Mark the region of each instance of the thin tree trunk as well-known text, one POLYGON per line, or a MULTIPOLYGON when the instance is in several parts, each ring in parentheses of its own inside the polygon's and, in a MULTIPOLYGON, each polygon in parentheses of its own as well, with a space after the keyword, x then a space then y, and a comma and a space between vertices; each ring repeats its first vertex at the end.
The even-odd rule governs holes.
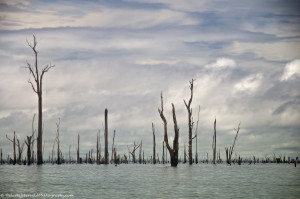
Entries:
POLYGON ((212 146, 214 147, 212 147, 213 151, 213 164, 216 164, 216 120, 215 118, 214 125, 214 129, 213 142, 212 146))
POLYGON ((189 161, 190 166, 193 162, 192 149, 192 131, 193 127, 192 114, 192 110, 191 105, 193 97, 193 84, 194 80, 193 78, 191 82, 190 80, 190 85, 191 95, 188 103, 188 105, 184 99, 184 103, 188 111, 188 123, 189 135, 189 139, 188 141, 189 145, 188 147, 189 161))
POLYGON ((109 110, 105 109, 105 164, 108 164, 108 124, 107 119, 108 111, 109 110))
POLYGON ((115 135, 115 131, 114 129, 113 140, 112 148, 111 159, 111 163, 113 161, 114 149, 114 143, 115 135))
POLYGON ((1 166, 3 163, 3 159, 2 146, 1 149, 1 166))
POLYGON ((79 151, 79 144, 80 140, 80 136, 78 133, 78 141, 77 154, 77 164, 78 164, 82 163, 80 162, 79 151))
POLYGON ((152 124, 153 138, 153 164, 156 164, 156 160, 155 153, 156 155, 155 147, 156 149, 155 138, 155 128, 153 122, 152 124))

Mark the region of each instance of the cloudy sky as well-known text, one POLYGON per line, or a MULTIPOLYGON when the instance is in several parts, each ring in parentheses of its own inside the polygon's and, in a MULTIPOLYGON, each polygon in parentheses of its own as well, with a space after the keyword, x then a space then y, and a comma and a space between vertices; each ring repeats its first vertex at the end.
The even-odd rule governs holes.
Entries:
POLYGON ((54 142, 56 131, 56 122, 60 119, 62 153, 67 154, 69 145, 74 156, 78 133, 81 137, 81 157, 93 147, 95 152, 97 131, 101 132, 101 141, 103 146, 103 132, 104 108, 108 108, 109 118, 109 146, 111 146, 113 130, 116 131, 115 145, 120 154, 127 153, 127 145, 132 148, 133 142, 143 141, 144 154, 150 156, 152 152, 152 134, 151 123, 155 123, 158 154, 162 154, 163 127, 157 109, 160 105, 160 93, 163 92, 165 115, 168 121, 169 139, 174 135, 171 111, 171 102, 175 105, 180 134, 180 156, 188 137, 187 112, 182 99, 188 100, 190 96, 189 81, 194 78, 193 118, 196 124, 198 107, 201 106, 198 133, 198 152, 201 159, 207 151, 211 158, 212 150, 213 121, 217 118, 217 149, 221 151, 221 157, 225 157, 224 147, 232 144, 235 134, 234 130, 241 121, 241 128, 236 144, 236 154, 245 157, 283 155, 299 156, 300 152, 300 27, 299 2, 288 0, 219 1, 205 0, 172 1, 166 0, 151 0, 83 1, 58 1, 18 0, 12 1, 0 0, 0 145, 5 156, 12 153, 12 146, 5 136, 12 137, 14 130, 22 143, 26 135, 31 135, 31 124, 33 115, 37 112, 37 97, 27 80, 33 80, 25 66, 27 61, 33 64, 35 56, 25 40, 32 43, 34 33, 38 39, 38 60, 40 69, 51 63, 56 65, 44 76, 43 87, 43 114, 45 150, 44 158, 48 158, 54 142))

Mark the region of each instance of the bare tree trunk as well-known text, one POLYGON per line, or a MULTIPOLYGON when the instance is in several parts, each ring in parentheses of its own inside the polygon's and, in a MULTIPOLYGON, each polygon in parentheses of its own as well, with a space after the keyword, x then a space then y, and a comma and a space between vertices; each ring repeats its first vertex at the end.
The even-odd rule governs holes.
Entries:
POLYGON ((162 160, 163 165, 165 162, 165 157, 164 150, 165 152, 164 140, 162 144, 163 145, 163 149, 162 160))
POLYGON ((186 153, 186 145, 184 143, 184 162, 182 163, 186 163, 187 162, 186 157, 187 156, 186 153))
POLYGON ((193 78, 191 82, 190 80, 190 85, 191 95, 188 103, 188 105, 184 99, 184 103, 188 111, 188 119, 189 135, 189 142, 188 140, 189 146, 188 150, 189 156, 189 164, 191 165, 193 163, 192 148, 192 131, 193 127, 192 114, 192 108, 190 107, 192 102, 193 96, 193 84, 194 80, 193 78))
POLYGON ((12 141, 6 134, 6 138, 13 143, 13 154, 14 158, 13 161, 13 165, 15 165, 17 161, 16 158, 16 145, 15 134, 15 130, 14 132, 14 136, 12 141))
POLYGON ((198 163, 198 154, 197 145, 198 135, 198 131, 199 117, 200 110, 200 106, 199 104, 198 116, 197 123, 196 127, 195 134, 194 138, 196 138, 196 146, 195 161, 197 165, 198 163))
POLYGON ((71 157, 70 153, 71 145, 69 145, 69 163, 71 163, 71 157))
POLYGON ((231 159, 234 148, 234 147, 236 140, 238 134, 240 129, 240 124, 239 122, 238 129, 234 129, 236 132, 236 134, 232 147, 230 145, 229 149, 228 147, 225 147, 226 154, 226 158, 227 164, 231 165, 231 159))
POLYGON ((111 159, 111 163, 113 161, 114 149, 114 143, 115 135, 115 131, 114 129, 113 140, 112 148, 111 159))
POLYGON ((77 154, 77 164, 78 164, 82 163, 80 162, 79 149, 80 136, 78 133, 78 141, 77 154))
POLYGON ((28 80, 28 83, 30 83, 34 92, 38 95, 38 128, 37 147, 37 164, 43 164, 42 142, 42 82, 44 74, 49 71, 50 68, 54 67, 54 65, 48 65, 42 69, 41 74, 38 69, 37 53, 36 46, 38 42, 34 34, 33 36, 33 44, 29 44, 28 40, 27 42, 30 48, 34 51, 35 59, 35 64, 34 69, 27 61, 27 69, 28 67, 30 73, 33 77, 36 83, 36 88, 31 81, 32 80, 28 80))
POLYGON ((57 135, 55 141, 56 139, 57 145, 57 164, 61 164, 61 156, 60 145, 59 132, 60 118, 59 119, 58 123, 56 123, 57 129, 57 135))
POLYGON ((155 153, 156 155, 155 147, 156 149, 155 138, 155 128, 153 122, 152 124, 153 138, 153 164, 156 164, 156 160, 155 153))
POLYGON ((108 111, 109 110, 105 109, 105 164, 108 164, 108 124, 107 119, 108 111))
POLYGON ((2 146, 1 149, 1 166, 3 163, 3 159, 2 146))
POLYGON ((137 146, 136 145, 134 141, 134 147, 132 151, 131 152, 129 148, 127 145, 128 149, 130 155, 131 154, 132 155, 133 163, 136 163, 135 152, 141 145, 137 146))
POLYGON ((96 144, 97 149, 96 150, 97 152, 96 156, 97 156, 96 160, 96 164, 100 165, 98 164, 100 164, 100 160, 99 156, 100 158, 99 153, 99 143, 100 129, 98 134, 97 132, 97 146, 96 144))
POLYGON ((158 111, 160 116, 163 121, 164 127, 164 141, 169 152, 170 153, 171 165, 176 167, 178 163, 178 153, 179 147, 178 143, 179 135, 179 130, 177 124, 175 109, 173 102, 172 105, 172 109, 174 126, 174 130, 175 134, 173 142, 173 148, 171 148, 168 141, 167 126, 167 122, 165 117, 163 113, 163 101, 162 92, 161 94, 161 109, 158 108, 158 111))
POLYGON ((143 163, 142 162, 142 158, 141 154, 142 150, 142 139, 141 142, 140 147, 141 145, 140 149, 139 154, 139 164, 143 163))
POLYGON ((213 142, 212 146, 213 152, 213 164, 216 164, 216 120, 215 118, 214 125, 214 129, 213 142))

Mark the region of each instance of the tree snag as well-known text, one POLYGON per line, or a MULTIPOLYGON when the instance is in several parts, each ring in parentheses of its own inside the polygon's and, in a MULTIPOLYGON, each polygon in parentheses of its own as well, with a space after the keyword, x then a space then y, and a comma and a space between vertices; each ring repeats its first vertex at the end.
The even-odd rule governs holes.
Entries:
POLYGON ((37 94, 38 98, 38 127, 37 146, 37 164, 43 164, 42 142, 42 92, 42 82, 44 74, 49 71, 50 68, 54 67, 54 65, 47 65, 41 70, 43 71, 39 71, 38 66, 37 56, 38 52, 36 49, 36 46, 38 42, 35 36, 34 34, 33 37, 33 44, 30 44, 27 40, 27 43, 32 50, 33 50, 35 57, 35 63, 33 68, 27 61, 27 67, 31 75, 33 76, 36 86, 35 86, 29 78, 28 83, 31 84, 33 91, 37 94))
POLYGON ((239 133, 241 121, 238 126, 238 129, 233 129, 236 131, 236 135, 234 140, 233 145, 228 148, 229 147, 225 147, 226 157, 227 164, 231 165, 231 159, 234 147, 238 133, 239 133))
POLYGON ((104 154, 105 162, 103 163, 108 164, 108 124, 107 119, 108 111, 109 110, 105 109, 105 130, 104 134, 105 138, 105 156, 104 154))
POLYGON ((132 151, 131 152, 128 146, 127 146, 129 153, 132 155, 133 163, 136 163, 135 152, 140 146, 139 144, 137 147, 134 140, 134 147, 132 151))
POLYGON ((56 123, 57 129, 57 134, 55 140, 57 143, 57 164, 61 164, 61 155, 60 144, 59 131, 60 121, 60 117, 58 123, 56 123))
POLYGON ((184 103, 187 109, 188 113, 188 120, 189 136, 189 146, 188 150, 189 158, 189 164, 191 165, 193 163, 192 152, 192 133, 193 127, 192 114, 192 110, 191 105, 193 97, 193 84, 194 80, 193 78, 190 82, 190 85, 191 95, 188 103, 188 105, 184 99, 184 103))
POLYGON ((14 158, 13 161, 13 165, 15 165, 17 161, 16 160, 16 147, 15 134, 15 130, 14 133, 14 137, 12 141, 6 134, 6 138, 13 143, 13 154, 14 158))
POLYGON ((153 164, 156 164, 156 160, 155 153, 156 153, 155 150, 156 146, 155 141, 155 128, 153 122, 152 124, 153 138, 153 164))
POLYGON ((176 115, 175 110, 174 104, 172 102, 172 110, 174 126, 174 130, 175 134, 173 142, 173 148, 171 148, 168 141, 167 126, 167 121, 163 113, 163 97, 161 92, 161 109, 158 108, 158 111, 161 118, 163 122, 164 126, 164 141, 168 150, 170 154, 171 162, 171 166, 172 166, 176 167, 178 163, 178 154, 179 146, 178 142, 179 136, 179 129, 177 125, 176 115))
POLYGON ((216 164, 216 120, 215 118, 214 125, 214 132, 212 145, 213 155, 213 161, 212 159, 213 162, 211 163, 216 164))

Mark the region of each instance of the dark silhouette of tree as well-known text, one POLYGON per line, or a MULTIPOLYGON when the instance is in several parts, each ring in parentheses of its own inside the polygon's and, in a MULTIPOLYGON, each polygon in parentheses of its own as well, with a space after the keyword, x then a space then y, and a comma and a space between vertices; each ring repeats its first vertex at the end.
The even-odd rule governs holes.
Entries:
POLYGON ((179 129, 177 125, 176 115, 175 110, 174 104, 172 102, 172 109, 174 126, 174 130, 175 134, 173 142, 173 148, 171 148, 168 141, 167 126, 167 121, 163 113, 163 97, 161 92, 161 109, 158 108, 158 111, 161 118, 163 122, 164 126, 164 141, 168 150, 170 154, 171 162, 171 166, 172 166, 176 167, 178 163, 178 154, 179 146, 178 142, 179 136, 179 129))
POLYGON ((33 51, 35 56, 35 62, 34 66, 31 66, 27 61, 27 67, 35 82, 35 87, 34 84, 30 79, 28 81, 31 85, 34 92, 37 94, 38 98, 38 127, 37 146, 37 164, 43 164, 42 142, 42 134, 43 136, 42 127, 42 83, 44 74, 49 71, 50 68, 54 67, 54 65, 47 65, 40 71, 38 67, 38 60, 37 58, 38 52, 36 48, 38 42, 34 34, 33 36, 33 44, 30 44, 27 40, 27 42, 29 46, 33 51))

